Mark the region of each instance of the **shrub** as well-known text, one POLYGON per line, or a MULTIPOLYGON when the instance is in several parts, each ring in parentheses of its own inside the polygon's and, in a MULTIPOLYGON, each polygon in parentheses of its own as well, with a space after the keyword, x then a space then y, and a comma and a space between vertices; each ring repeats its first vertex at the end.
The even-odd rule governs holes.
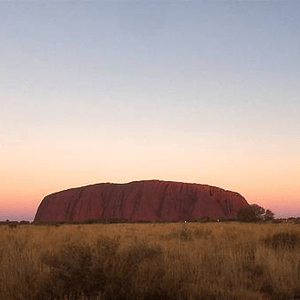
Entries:
POLYGON ((267 221, 272 221, 274 218, 274 214, 271 210, 267 209, 264 216, 264 220, 267 221))
POLYGON ((187 241, 192 239, 193 236, 191 230, 188 229, 183 226, 182 228, 173 230, 174 231, 169 232, 166 236, 167 239, 178 239, 183 241, 187 241))
POLYGON ((12 228, 17 228, 18 226, 18 222, 9 222, 9 227, 12 228))
POLYGON ((70 243, 63 246, 57 254, 49 253, 43 257, 43 262, 50 267, 50 275, 41 291, 42 298, 64 299, 67 296, 71 295, 78 297, 83 294, 91 299, 96 297, 100 293, 104 291, 108 279, 112 271, 113 262, 116 258, 116 255, 119 244, 116 239, 102 238, 95 242, 94 246, 84 243, 70 243))
POLYGON ((300 246, 300 234, 295 232, 280 232, 272 234, 271 234, 267 236, 262 240, 265 245, 270 248, 272 248, 276 250, 281 249, 294 249, 299 246, 300 246))
POLYGON ((274 213, 268 209, 266 210, 262 207, 256 204, 252 204, 239 210, 237 216, 237 221, 248 222, 266 221, 270 221, 274 219, 274 213))
POLYGON ((125 249, 121 250, 119 240, 106 237, 102 237, 93 245, 74 243, 67 244, 56 254, 48 254, 44 256, 43 262, 50 267, 50 274, 39 294, 39 299, 66 299, 66 297, 72 297, 77 299, 83 295, 89 299, 96 299, 99 297, 102 299, 155 299, 155 294, 163 294, 159 288, 159 284, 163 274, 161 261, 162 255, 162 250, 160 246, 151 246, 141 242, 133 244, 125 249), (138 269, 143 268, 143 273, 147 273, 147 277, 142 276, 138 269), (157 267, 153 270, 153 264, 157 267), (139 287, 144 285, 143 290, 139 287))

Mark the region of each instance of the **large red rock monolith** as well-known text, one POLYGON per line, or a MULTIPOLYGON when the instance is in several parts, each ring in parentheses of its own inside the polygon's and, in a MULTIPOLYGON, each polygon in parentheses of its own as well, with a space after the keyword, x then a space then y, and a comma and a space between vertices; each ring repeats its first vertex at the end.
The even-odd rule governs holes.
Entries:
POLYGON ((116 218, 136 221, 141 220, 149 221, 154 220, 170 220, 174 221, 196 219, 205 217, 216 218, 221 218, 234 217, 240 209, 249 205, 245 199, 238 193, 207 185, 165 181, 157 180, 147 180, 143 181, 138 181, 122 184, 104 183, 69 189, 48 195, 43 199, 38 208, 34 221, 83 221, 89 219, 94 219, 99 220, 116 218))

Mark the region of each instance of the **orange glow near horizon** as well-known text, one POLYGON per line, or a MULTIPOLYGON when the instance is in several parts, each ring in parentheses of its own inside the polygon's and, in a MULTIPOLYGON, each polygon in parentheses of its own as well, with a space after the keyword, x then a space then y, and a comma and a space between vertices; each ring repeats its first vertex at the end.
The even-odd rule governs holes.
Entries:
POLYGON ((211 148, 201 146, 190 149, 185 144, 178 144, 174 147, 162 143, 155 147, 146 143, 137 145, 133 149, 129 141, 116 141, 114 146, 122 150, 111 151, 110 147, 103 148, 95 147, 88 150, 86 146, 76 148, 74 140, 69 146, 62 149, 57 149, 41 144, 35 149, 28 149, 24 152, 13 151, 0 158, 1 168, 0 178, 1 182, 0 199, 0 218, 5 219, 14 218, 25 219, 21 216, 29 216, 33 219, 39 202, 48 194, 73 187, 104 182, 116 182, 123 183, 138 180, 155 179, 207 184, 238 192, 243 195, 250 204, 254 203, 273 210, 277 216, 300 216, 299 202, 300 188, 299 184, 300 170, 294 163, 297 159, 292 155, 285 161, 278 159, 275 154, 263 155, 254 151, 248 155, 232 153, 231 149, 223 150, 216 144, 211 148))
POLYGON ((136 176, 111 176, 101 180, 81 181, 80 176, 73 176, 67 180, 63 178, 64 174, 61 174, 62 177, 50 177, 48 173, 48 181, 42 182, 44 179, 29 176, 16 186, 13 182, 6 181, 5 188, 1 190, 0 197, 0 211, 2 220, 11 219, 19 220, 28 218, 32 221, 40 201, 48 194, 73 187, 104 182, 109 182, 124 183, 137 180, 154 179, 188 182, 194 183, 215 185, 223 188, 238 192, 245 197, 249 204, 255 203, 271 210, 275 213, 277 217, 300 216, 298 207, 300 191, 296 178, 292 180, 281 181, 267 178, 263 181, 259 178, 248 177, 246 182, 232 177, 224 178, 220 177, 214 184, 209 176, 201 180, 195 177, 185 176, 173 176, 164 173, 165 177, 151 176, 142 175, 142 177, 136 176))

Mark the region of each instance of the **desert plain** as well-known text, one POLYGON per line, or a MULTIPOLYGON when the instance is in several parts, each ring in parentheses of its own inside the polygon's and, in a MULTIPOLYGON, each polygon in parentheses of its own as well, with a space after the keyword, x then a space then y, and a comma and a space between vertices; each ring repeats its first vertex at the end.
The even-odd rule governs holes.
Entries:
POLYGON ((35 300, 44 299, 96 299, 218 299, 222 300, 239 299, 300 299, 300 225, 293 221, 277 222, 245 223, 233 222, 163 222, 100 224, 63 224, 57 223, 33 224, 4 224, 0 226, 0 299, 22 300, 29 299, 35 300))

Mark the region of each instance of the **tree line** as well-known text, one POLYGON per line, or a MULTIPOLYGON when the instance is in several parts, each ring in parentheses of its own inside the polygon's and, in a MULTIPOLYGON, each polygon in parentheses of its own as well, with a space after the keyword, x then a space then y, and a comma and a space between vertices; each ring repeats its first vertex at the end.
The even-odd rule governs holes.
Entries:
POLYGON ((274 214, 271 210, 267 209, 264 208, 256 204, 252 204, 239 210, 237 214, 237 221, 248 222, 266 221, 270 221, 274 220, 274 214))

